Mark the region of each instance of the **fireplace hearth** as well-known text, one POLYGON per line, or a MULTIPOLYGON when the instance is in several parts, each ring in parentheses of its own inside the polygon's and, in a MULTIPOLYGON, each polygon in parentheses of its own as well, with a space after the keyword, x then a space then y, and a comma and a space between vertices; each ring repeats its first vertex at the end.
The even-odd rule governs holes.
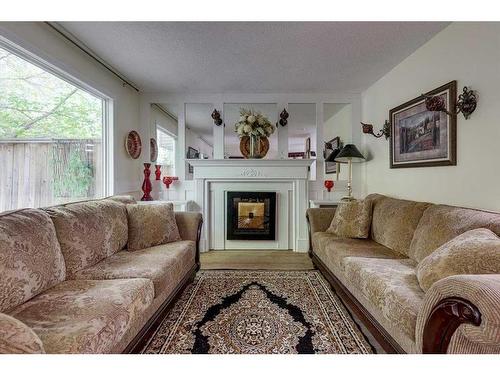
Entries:
POLYGON ((227 240, 275 240, 276 234, 276 192, 227 192, 227 240))

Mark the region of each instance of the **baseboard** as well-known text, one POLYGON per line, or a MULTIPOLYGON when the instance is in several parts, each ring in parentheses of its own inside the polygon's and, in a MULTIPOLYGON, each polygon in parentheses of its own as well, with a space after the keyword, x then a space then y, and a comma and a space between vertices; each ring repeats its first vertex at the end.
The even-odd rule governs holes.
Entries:
POLYGON ((316 254, 310 253, 313 263, 327 280, 340 298, 348 308, 365 326, 385 351, 390 354, 404 354, 406 353, 396 341, 392 337, 365 308, 350 292, 317 256, 316 254))

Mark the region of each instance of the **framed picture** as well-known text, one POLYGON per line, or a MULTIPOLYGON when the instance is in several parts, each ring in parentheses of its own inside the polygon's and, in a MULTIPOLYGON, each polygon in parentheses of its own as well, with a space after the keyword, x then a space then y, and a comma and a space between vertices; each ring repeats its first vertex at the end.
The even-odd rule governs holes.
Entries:
POLYGON ((390 110, 389 114, 391 125, 390 160, 390 168, 424 167, 456 165, 456 115, 449 115, 443 112, 434 112, 426 110, 425 95, 433 96, 438 95, 442 97, 446 104, 446 108, 450 113, 455 114, 456 86, 456 81, 451 82, 390 110))
POLYGON ((338 152, 342 145, 339 137, 336 137, 331 140, 325 143, 324 157, 325 159, 325 174, 335 174, 339 173, 340 165, 340 164, 335 162, 327 161, 328 157, 334 152, 338 152))
MULTIPOLYGON (((186 157, 188 159, 198 159, 200 154, 199 155, 199 151, 189 146, 188 145, 188 149, 186 157)), ((190 164, 189 163, 188 171, 190 174, 194 173, 194 167, 190 164)))

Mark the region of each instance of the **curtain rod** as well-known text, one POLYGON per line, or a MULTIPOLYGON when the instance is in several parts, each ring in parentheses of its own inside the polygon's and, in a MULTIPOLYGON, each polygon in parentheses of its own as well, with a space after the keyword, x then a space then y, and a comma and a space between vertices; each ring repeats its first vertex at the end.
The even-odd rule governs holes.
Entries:
POLYGON ((122 81, 124 85, 127 85, 134 89, 137 93, 140 91, 137 86, 132 83, 119 73, 115 70, 97 55, 91 51, 88 47, 72 34, 63 27, 59 25, 55 22, 44 22, 46 24, 71 43, 98 63, 117 77, 122 81))

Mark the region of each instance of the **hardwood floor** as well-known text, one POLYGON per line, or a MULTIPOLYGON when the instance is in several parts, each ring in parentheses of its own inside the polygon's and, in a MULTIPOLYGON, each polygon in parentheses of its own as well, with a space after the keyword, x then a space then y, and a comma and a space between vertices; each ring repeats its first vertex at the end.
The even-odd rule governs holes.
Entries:
POLYGON ((314 269, 312 262, 307 253, 299 253, 291 251, 281 250, 212 250, 201 254, 201 269, 207 270, 222 269, 251 270, 309 270, 314 269))

